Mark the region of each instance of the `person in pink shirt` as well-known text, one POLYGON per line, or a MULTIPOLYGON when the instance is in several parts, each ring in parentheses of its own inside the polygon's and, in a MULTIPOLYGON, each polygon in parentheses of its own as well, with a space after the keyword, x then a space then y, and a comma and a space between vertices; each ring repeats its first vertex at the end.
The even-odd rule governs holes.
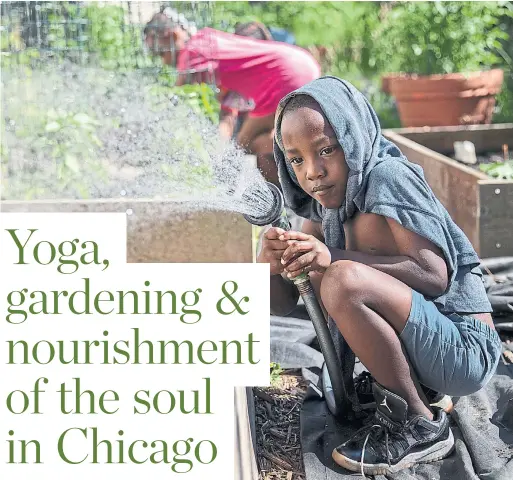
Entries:
MULTIPOLYGON (((279 102, 284 96, 320 76, 320 66, 310 53, 298 47, 280 42, 261 40, 223 32, 210 28, 201 29, 196 33, 190 32, 184 23, 163 12, 155 14, 144 30, 146 44, 152 52, 161 56, 164 63, 176 67, 179 73, 177 85, 188 83, 215 82, 222 92, 236 92, 244 98, 253 102, 254 107, 248 114, 236 136, 236 140, 247 152, 257 156, 257 165, 267 180, 279 185, 277 172, 272 149, 275 112, 279 102)), ((220 133, 227 138, 231 137, 238 112, 232 108, 230 114, 221 112, 220 133)))

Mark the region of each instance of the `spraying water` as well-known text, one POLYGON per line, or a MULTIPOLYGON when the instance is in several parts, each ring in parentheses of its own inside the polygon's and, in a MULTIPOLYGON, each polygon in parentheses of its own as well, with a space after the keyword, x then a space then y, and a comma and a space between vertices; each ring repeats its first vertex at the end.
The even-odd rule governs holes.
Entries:
MULTIPOLYGON (((59 66, 49 65, 40 70, 6 70, 2 77, 2 200, 87 198, 137 198, 186 199, 188 208, 221 210, 242 213, 250 223, 258 225, 272 224, 288 229, 282 194, 275 186, 266 183, 257 169, 246 161, 244 153, 231 144, 222 144, 216 127, 204 117, 193 112, 151 78, 139 72, 116 73, 65 63, 59 66)), ((307 275, 303 274, 294 279, 313 322, 332 382, 331 411, 338 416, 349 410, 347 396, 336 354, 323 314, 307 275)))
POLYGON ((255 216, 264 216, 274 201, 259 171, 247 161, 243 152, 234 145, 221 141, 216 127, 205 117, 196 113, 171 93, 169 88, 155 82, 155 75, 139 71, 124 73, 82 67, 68 61, 60 65, 47 65, 37 70, 5 69, 2 76, 2 200, 25 200, 85 198, 150 198, 187 200, 188 208, 232 211, 255 216), (251 185, 254 195, 242 195, 251 185))

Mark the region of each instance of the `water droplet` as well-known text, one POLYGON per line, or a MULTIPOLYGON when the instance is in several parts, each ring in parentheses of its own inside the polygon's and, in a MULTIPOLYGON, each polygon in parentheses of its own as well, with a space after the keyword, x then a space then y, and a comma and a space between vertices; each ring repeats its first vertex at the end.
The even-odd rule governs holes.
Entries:
POLYGON ((127 194, 126 190, 121 190, 120 194, 123 196, 125 196, 127 194))
POLYGON ((499 195, 501 191, 500 188, 496 188, 495 190, 495 194, 498 195, 499 195))
POLYGON ((500 243, 496 243, 496 247, 497 249, 501 248, 501 244, 500 243))
POLYGON ((126 214, 128 215, 132 215, 133 214, 133 210, 129 208, 129 209, 126 210, 126 214))

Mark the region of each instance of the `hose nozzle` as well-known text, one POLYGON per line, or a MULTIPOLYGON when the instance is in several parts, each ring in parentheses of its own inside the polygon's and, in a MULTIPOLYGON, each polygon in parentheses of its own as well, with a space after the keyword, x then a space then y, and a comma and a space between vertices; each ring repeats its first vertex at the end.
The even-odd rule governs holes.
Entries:
POLYGON ((283 196, 280 190, 273 183, 265 182, 266 191, 262 192, 262 184, 255 184, 246 189, 242 195, 242 198, 247 200, 247 204, 254 204, 256 198, 260 203, 260 207, 264 206, 267 207, 265 213, 258 215, 243 214, 243 217, 250 223, 257 226, 261 226, 270 225, 288 230, 290 229, 290 224, 287 218, 285 209, 283 196))

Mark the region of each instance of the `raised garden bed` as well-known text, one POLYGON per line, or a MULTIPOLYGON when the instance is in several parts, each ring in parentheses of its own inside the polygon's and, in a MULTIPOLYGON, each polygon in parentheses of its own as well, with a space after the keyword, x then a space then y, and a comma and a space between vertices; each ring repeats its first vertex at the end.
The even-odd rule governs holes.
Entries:
POLYGON ((256 451, 259 470, 259 480, 305 480, 305 476, 300 439, 300 410, 306 390, 306 384, 298 371, 288 370, 272 378, 270 387, 258 387, 253 388, 255 403, 255 415, 257 447, 256 451))
POLYGON ((437 197, 446 208, 453 219, 469 238, 477 252, 482 258, 506 256, 513 256, 513 180, 503 180, 492 178, 480 170, 454 160, 454 141, 469 141, 474 144, 477 156, 489 157, 502 151, 503 145, 507 145, 510 153, 513 149, 513 124, 502 124, 485 126, 413 128, 386 130, 382 133, 397 145, 409 160, 422 166, 427 180, 437 197))
POLYGON ((252 226, 239 214, 210 210, 201 210, 196 200, 190 202, 185 199, 169 200, 145 199, 117 199, 26 201, 0 201, 0 207, 3 213, 42 212, 96 212, 127 213, 127 263, 189 263, 252 263, 252 226))

